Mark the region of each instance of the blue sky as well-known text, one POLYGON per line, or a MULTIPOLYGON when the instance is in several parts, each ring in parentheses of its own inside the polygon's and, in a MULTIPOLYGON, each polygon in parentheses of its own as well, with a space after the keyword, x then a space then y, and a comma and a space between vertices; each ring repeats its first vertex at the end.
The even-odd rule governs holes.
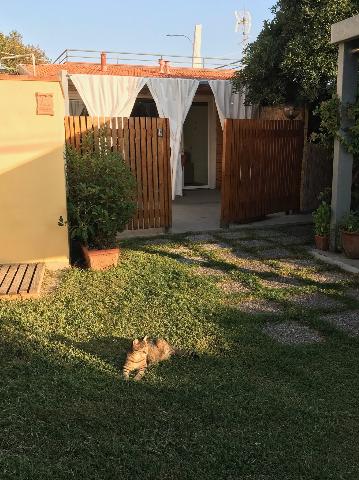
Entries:
POLYGON ((174 0, 116 0, 64 0, 57 2, 50 0, 0 0, 1 7, 0 22, 0 31, 7 33, 14 28, 23 34, 25 43, 39 44, 52 60, 65 48, 161 53, 191 55, 191 44, 185 38, 166 38, 165 33, 183 33, 191 36, 196 23, 203 24, 202 56, 222 56, 238 58, 240 35, 234 32, 235 21, 234 10, 242 10, 244 6, 251 11, 253 22, 251 41, 255 38, 260 30, 264 20, 271 17, 270 8, 276 0, 174 0))

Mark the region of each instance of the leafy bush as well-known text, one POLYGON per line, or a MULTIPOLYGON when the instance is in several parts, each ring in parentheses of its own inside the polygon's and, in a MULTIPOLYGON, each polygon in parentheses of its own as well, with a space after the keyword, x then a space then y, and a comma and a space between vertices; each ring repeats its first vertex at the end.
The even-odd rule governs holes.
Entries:
POLYGON ((313 213, 315 229, 315 234, 321 236, 325 236, 329 235, 330 229, 331 211, 331 207, 326 201, 322 201, 322 202, 315 212, 313 213))
POLYGON ((353 233, 359 233, 359 212, 357 211, 353 211, 344 217, 340 225, 341 229, 346 232, 353 233))
POLYGON ((351 200, 351 209, 359 209, 359 93, 354 104, 343 104, 337 95, 333 95, 332 98, 321 103, 314 113, 320 117, 320 124, 319 133, 313 133, 311 137, 312 141, 318 141, 327 147, 332 148, 334 139, 338 139, 347 151, 353 155, 352 199, 351 200), (344 128, 340 128, 342 123, 345 125, 350 125, 344 128))
POLYGON ((94 148, 94 140, 92 135, 84 136, 81 151, 67 145, 66 154, 67 196, 68 210, 68 221, 71 238, 76 239, 92 248, 110 248, 116 245, 116 233, 122 231, 135 212, 136 207, 135 186, 135 180, 130 170, 119 153, 115 151, 111 151, 111 147, 107 145, 105 132, 100 132, 98 148, 94 148))

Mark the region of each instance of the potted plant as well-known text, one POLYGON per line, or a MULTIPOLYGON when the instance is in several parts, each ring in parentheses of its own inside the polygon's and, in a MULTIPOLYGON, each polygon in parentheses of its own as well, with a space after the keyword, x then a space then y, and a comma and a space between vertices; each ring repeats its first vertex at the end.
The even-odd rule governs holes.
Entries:
POLYGON ((326 201, 322 201, 318 208, 313 214, 314 219, 315 235, 315 242, 317 249, 325 251, 329 249, 329 237, 330 229, 331 209, 330 205, 326 201))
POLYGON ((342 247, 346 256, 353 259, 359 259, 359 211, 353 211, 343 218, 340 226, 342 247))
POLYGON ((91 134, 83 135, 81 149, 77 149, 71 146, 66 147, 66 167, 68 220, 69 230, 71 238, 79 241, 87 264, 92 269, 101 270, 117 264, 119 256, 119 250, 116 239, 118 232, 122 231, 133 216, 136 208, 135 180, 129 168, 119 153, 111 149, 111 145, 107 144, 106 132, 100 131, 97 146, 91 134))

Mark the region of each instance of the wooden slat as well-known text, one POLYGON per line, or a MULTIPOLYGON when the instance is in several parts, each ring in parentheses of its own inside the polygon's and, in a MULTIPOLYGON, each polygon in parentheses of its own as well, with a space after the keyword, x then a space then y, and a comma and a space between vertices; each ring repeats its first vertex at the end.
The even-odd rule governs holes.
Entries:
POLYGON ((45 265, 42 263, 38 263, 37 265, 36 263, 36 268, 34 274, 29 290, 29 294, 33 295, 38 294, 39 294, 44 274, 45 270, 45 265))
POLYGON ((167 119, 151 118, 121 118, 99 117, 82 117, 66 116, 65 121, 66 142, 76 148, 81 148, 82 138, 84 134, 92 133, 94 140, 94 148, 98 151, 99 143, 99 129, 106 125, 105 134, 107 145, 121 153, 125 161, 129 166, 136 180, 137 186, 137 207, 135 216, 126 228, 132 229, 160 227, 170 227, 172 219, 171 183, 169 131, 169 124, 167 119), (158 136, 158 128, 162 128, 163 136, 158 136))
POLYGON ((28 292, 33 276, 36 266, 36 264, 28 264, 27 268, 20 286, 19 291, 20 295, 28 292))
POLYGON ((80 148, 81 144, 81 138, 80 121, 80 117, 78 116, 74 116, 74 124, 75 142, 75 146, 76 148, 80 148))
POLYGON ((165 202, 166 215, 165 216, 164 223, 166 228, 170 228, 172 224, 172 191, 171 178, 170 155, 170 128, 168 119, 164 119, 164 128, 163 132, 164 144, 164 167, 165 176, 165 193, 166 197, 165 202))
MULTIPOLYGON (((165 178, 165 171, 164 173, 165 166, 164 162, 165 160, 165 149, 163 140, 163 136, 161 137, 157 136, 157 149, 158 161, 159 183, 159 193, 160 199, 159 197, 160 209, 160 222, 162 225, 165 218, 165 184, 164 186, 165 178)), ((163 133, 163 119, 159 118, 157 122, 158 128, 161 128, 163 133)))
POLYGON ((10 267, 10 265, 0 265, 0 287, 10 267))
POLYGON ((8 291, 9 296, 10 295, 14 295, 18 294, 18 290, 23 279, 27 266, 26 264, 20 264, 18 269, 16 273, 10 288, 8 291))
POLYGON ((39 296, 40 291, 45 270, 45 266, 42 262, 37 264, 22 264, 0 265, 1 284, 0 289, 0 300, 9 300, 31 298, 39 296))
POLYGON ((3 295, 7 294, 9 289, 10 289, 12 283, 19 266, 18 264, 14 264, 16 265, 11 265, 0 287, 0 295, 3 295))
POLYGON ((153 181, 153 166, 151 132, 151 118, 145 118, 145 136, 144 140, 146 143, 146 158, 147 164, 148 186, 148 193, 147 197, 148 207, 148 228, 155 228, 154 196, 153 181))
POLYGON ((93 132, 94 138, 94 147, 97 152, 99 148, 99 119, 98 117, 94 117, 92 118, 93 122, 93 128, 94 134, 93 132))
POLYGON ((69 124, 71 139, 71 144, 74 148, 76 146, 75 143, 75 136, 74 121, 74 117, 69 117, 69 124))
POLYGON ((277 120, 273 121, 257 120, 230 120, 226 119, 224 127, 223 138, 221 222, 227 224, 234 222, 241 222, 277 212, 298 209, 300 202, 300 188, 304 130, 302 121, 293 121, 277 120))
POLYGON ((151 139, 152 149, 153 171, 153 180, 154 200, 155 204, 154 207, 155 223, 155 227, 161 227, 160 204, 159 179, 158 160, 158 156, 157 133, 157 118, 152 118, 152 132, 151 139))
POLYGON ((118 118, 114 117, 110 119, 111 125, 111 131, 112 143, 112 147, 113 151, 118 151, 118 136, 117 123, 117 119, 118 118))
POLYGON ((117 138, 118 150, 125 160, 124 144, 123 129, 122 123, 123 119, 120 117, 118 117, 117 120, 117 133, 118 137, 117 138))
POLYGON ((109 117, 105 117, 104 128, 105 129, 106 143, 108 149, 111 149, 112 145, 111 124, 111 118, 109 117))
POLYGON ((139 118, 140 125, 138 131, 140 134, 140 146, 141 168, 141 182, 142 188, 143 210, 143 228, 148 229, 150 224, 149 220, 150 210, 149 206, 148 183, 148 173, 147 169, 148 165, 147 151, 146 136, 146 126, 145 121, 147 120, 143 117, 139 118))

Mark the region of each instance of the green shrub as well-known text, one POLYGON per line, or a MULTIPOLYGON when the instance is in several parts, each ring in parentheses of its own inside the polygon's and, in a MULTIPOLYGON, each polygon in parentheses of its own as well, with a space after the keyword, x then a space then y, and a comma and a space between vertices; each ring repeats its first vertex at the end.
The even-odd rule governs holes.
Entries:
POLYGON ((353 211, 344 217, 340 225, 341 230, 351 233, 359 233, 359 212, 357 211, 353 211))
POLYGON ((95 151, 93 135, 89 134, 83 138, 81 151, 77 150, 71 146, 67 146, 66 155, 67 196, 68 212, 68 221, 71 238, 76 239, 91 248, 110 248, 116 245, 116 234, 124 229, 126 225, 133 216, 136 208, 135 180, 130 170, 119 153, 111 150, 111 146, 107 145, 105 132, 100 132, 98 147, 95 151))
POLYGON ((329 235, 330 229, 331 211, 331 207, 326 201, 322 201, 322 202, 315 212, 313 214, 315 229, 315 234, 321 236, 325 236, 329 235))

